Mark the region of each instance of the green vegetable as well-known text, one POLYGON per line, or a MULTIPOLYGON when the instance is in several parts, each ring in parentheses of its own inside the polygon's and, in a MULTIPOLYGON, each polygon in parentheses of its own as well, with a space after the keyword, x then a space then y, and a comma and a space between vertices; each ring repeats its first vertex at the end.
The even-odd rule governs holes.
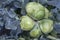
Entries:
POLYGON ((42 32, 46 34, 50 33, 53 29, 53 21, 49 19, 44 19, 40 21, 40 27, 42 32))
POLYGON ((34 26, 35 23, 30 17, 26 16, 22 16, 21 19, 21 24, 20 22, 21 28, 21 29, 27 31, 31 30, 34 26))
POLYGON ((26 7, 27 15, 31 17, 36 20, 40 20, 40 19, 44 18, 45 14, 45 8, 40 4, 35 2, 31 2, 27 4, 26 7))
POLYGON ((34 27, 30 32, 30 36, 33 37, 39 37, 41 35, 41 31, 38 24, 36 22, 36 25, 34 27))
POLYGON ((45 8, 45 17, 43 18, 47 18, 53 15, 51 15, 51 14, 47 8, 45 8))

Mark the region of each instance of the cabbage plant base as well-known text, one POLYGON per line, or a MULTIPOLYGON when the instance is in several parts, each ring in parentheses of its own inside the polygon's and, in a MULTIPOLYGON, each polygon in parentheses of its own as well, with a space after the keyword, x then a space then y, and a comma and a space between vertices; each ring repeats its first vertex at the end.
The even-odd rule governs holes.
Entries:
POLYGON ((21 24, 21 29, 24 31, 29 31, 30 37, 34 38, 38 38, 39 36, 44 35, 41 33, 48 34, 53 30, 53 21, 49 19, 50 15, 50 14, 49 10, 40 4, 35 2, 31 2, 27 4, 26 7, 27 15, 21 17, 21 21, 20 26, 21 24), (38 21, 33 21, 36 20, 38 21), (30 10, 31 10, 31 11, 30 12, 30 10), (30 20, 30 18, 31 18, 31 19, 30 20), (44 18, 45 18, 45 19, 44 20, 44 18), (40 21, 40 19, 41 19, 41 20, 40 21))

